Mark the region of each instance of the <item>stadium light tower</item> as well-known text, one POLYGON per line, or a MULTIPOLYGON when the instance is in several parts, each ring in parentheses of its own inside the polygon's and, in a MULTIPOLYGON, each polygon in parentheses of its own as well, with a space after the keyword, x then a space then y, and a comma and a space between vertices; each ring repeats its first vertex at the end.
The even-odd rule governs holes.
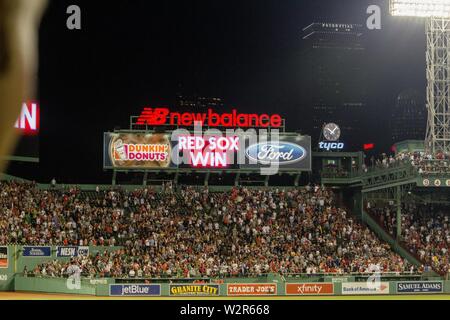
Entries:
POLYGON ((441 151, 446 153, 450 153, 450 45, 450 0, 390 0, 390 12, 392 16, 417 17, 426 19, 427 49, 426 59, 427 67, 427 105, 428 115, 426 141, 425 142, 426 151, 434 154, 441 151))

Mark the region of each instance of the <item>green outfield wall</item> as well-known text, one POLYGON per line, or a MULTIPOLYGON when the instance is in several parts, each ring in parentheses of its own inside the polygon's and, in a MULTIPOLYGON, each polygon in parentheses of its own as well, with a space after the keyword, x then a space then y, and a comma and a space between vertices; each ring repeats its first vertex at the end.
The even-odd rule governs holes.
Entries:
POLYGON ((295 282, 270 282, 256 283, 250 282, 246 279, 234 279, 237 281, 218 284, 214 283, 179 283, 175 284, 159 283, 146 284, 142 283, 116 283, 114 279, 83 279, 79 288, 71 288, 67 285, 68 279, 58 278, 43 278, 25 277, 21 275, 15 275, 14 290, 21 292, 31 292, 103 296, 131 297, 148 296, 180 297, 197 296, 213 297, 228 296, 243 297, 248 296, 255 297, 262 296, 266 297, 275 296, 315 296, 346 295, 379 295, 450 294, 450 281, 435 280, 421 281, 396 281, 382 282, 377 286, 369 287, 366 282, 310 282, 306 280, 295 282), (148 288, 157 290, 152 293, 144 292, 148 288))
MULTIPOLYGON (((299 275, 281 276, 277 274, 270 274, 257 277, 237 278, 227 278, 218 280, 184 279, 138 279, 84 278, 77 282, 73 279, 44 277, 25 276, 22 269, 26 266, 30 272, 37 264, 56 259, 71 259, 66 255, 77 254, 87 254, 86 247, 75 247, 2 246, 0 250, 0 291, 11 291, 68 294, 95 296, 137 297, 144 296, 183 297, 193 296, 218 297, 222 296, 243 297, 247 296, 254 297, 287 296, 369 295, 450 294, 450 282, 439 277, 411 275, 384 275, 380 278, 368 275, 299 275)), ((88 247, 88 253, 93 254, 100 252, 116 250, 121 247, 88 247)))

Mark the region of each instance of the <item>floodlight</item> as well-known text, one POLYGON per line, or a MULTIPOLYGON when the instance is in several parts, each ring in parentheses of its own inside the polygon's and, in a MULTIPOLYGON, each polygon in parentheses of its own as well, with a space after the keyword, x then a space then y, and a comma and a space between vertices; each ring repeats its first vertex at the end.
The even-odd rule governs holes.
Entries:
POLYGON ((390 0, 390 13, 394 16, 417 17, 426 19, 427 51, 426 55, 427 71, 427 107, 428 111, 427 132, 425 140, 426 144, 426 152, 433 154, 440 152, 450 154, 450 56, 450 0, 390 0))
POLYGON ((418 17, 427 18, 450 18, 450 0, 390 0, 390 12, 392 16, 418 17))

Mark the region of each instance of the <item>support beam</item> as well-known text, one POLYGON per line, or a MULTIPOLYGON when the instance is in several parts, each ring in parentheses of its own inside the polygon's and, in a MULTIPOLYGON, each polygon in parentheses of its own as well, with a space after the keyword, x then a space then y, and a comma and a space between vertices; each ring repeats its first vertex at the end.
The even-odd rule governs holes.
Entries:
POLYGON ((205 176, 204 182, 204 186, 208 186, 209 182, 210 174, 210 172, 208 171, 205 176))
POLYGON ((115 186, 116 184, 116 178, 117 174, 116 170, 113 170, 112 182, 112 186, 115 186))
POLYGON ((148 171, 145 171, 143 178, 143 186, 146 186, 147 184, 148 175, 148 171))
POLYGON ((239 185, 240 173, 239 171, 236 175, 234 184, 236 185, 234 186, 238 186, 239 185))
POLYGON ((297 187, 299 186, 299 182, 301 175, 302 174, 297 174, 299 175, 296 175, 294 182, 294 186, 297 187))
POLYGON ((401 186, 397 186, 396 195, 396 205, 397 213, 396 217, 397 227, 397 239, 401 239, 402 229, 401 223, 402 221, 401 216, 402 218, 401 211, 401 186))
POLYGON ((264 182, 264 186, 267 187, 269 186, 269 181, 270 177, 268 174, 265 178, 264 182))
POLYGON ((427 32, 427 78, 428 82, 427 91, 427 98, 428 120, 426 139, 426 150, 428 153, 435 154, 439 152, 450 153, 450 19, 438 18, 430 18, 427 23, 426 34, 427 32))

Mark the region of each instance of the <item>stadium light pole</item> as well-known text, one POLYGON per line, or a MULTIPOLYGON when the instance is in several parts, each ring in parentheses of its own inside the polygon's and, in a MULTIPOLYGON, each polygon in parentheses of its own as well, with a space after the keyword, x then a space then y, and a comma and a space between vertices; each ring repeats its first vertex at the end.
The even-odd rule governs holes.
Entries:
POLYGON ((450 45, 450 0, 390 0, 390 14, 393 16, 414 17, 426 19, 427 50, 426 57, 427 68, 426 72, 427 76, 427 108, 428 112, 427 131, 425 141, 425 148, 428 153, 435 154, 438 152, 450 153, 450 45))

